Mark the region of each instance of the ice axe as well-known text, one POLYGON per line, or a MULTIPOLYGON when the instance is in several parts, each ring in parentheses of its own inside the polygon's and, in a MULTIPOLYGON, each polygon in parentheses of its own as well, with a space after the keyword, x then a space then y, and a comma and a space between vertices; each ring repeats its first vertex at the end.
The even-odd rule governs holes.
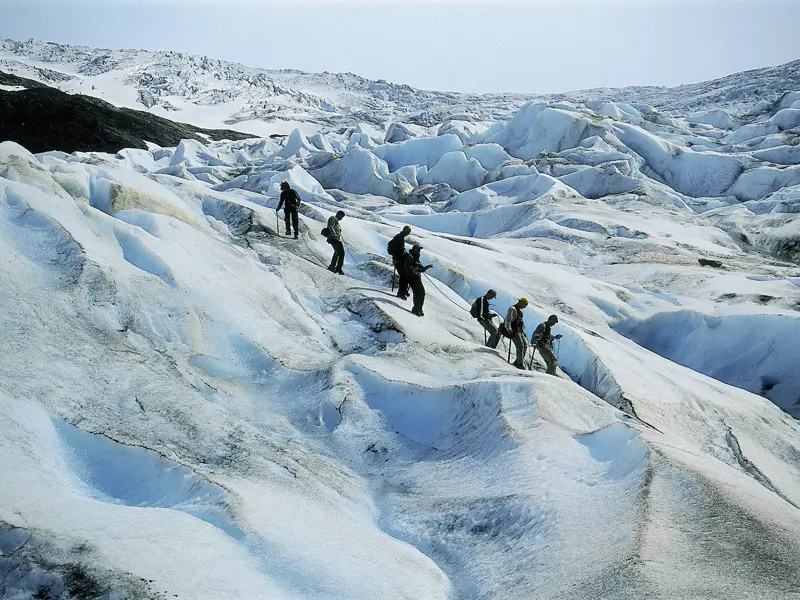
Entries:
POLYGON ((532 366, 533 364, 534 359, 536 350, 536 345, 532 345, 532 349, 531 356, 528 369, 533 370, 532 366))

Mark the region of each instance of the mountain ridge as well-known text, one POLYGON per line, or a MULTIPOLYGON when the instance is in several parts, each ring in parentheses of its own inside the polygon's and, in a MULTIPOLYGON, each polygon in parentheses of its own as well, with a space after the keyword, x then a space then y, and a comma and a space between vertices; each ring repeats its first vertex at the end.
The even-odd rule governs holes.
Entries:
MULTIPOLYGON (((597 88, 552 94, 485 93, 481 94, 416 89, 409 85, 369 79, 352 73, 310 73, 294 69, 272 70, 183 52, 122 49, 98 49, 32 40, 22 42, 0 37, 0 67, 56 86, 65 91, 106 96, 114 105, 145 109, 163 116, 176 112, 188 113, 178 119, 205 127, 223 128, 232 125, 244 129, 251 120, 261 123, 299 122, 316 124, 318 130, 330 130, 365 123, 384 130, 392 121, 418 123, 425 126, 460 117, 472 121, 508 119, 527 102, 534 100, 584 102, 596 96, 629 103, 646 103, 660 110, 687 113, 719 107, 745 116, 756 105, 770 104, 778 100, 782 89, 800 89, 800 61, 738 73, 709 81, 672 87, 632 86, 621 88, 597 88), (56 65, 70 66, 62 70, 47 68, 56 65)), ((267 135, 277 131, 269 128, 253 132, 267 135)))

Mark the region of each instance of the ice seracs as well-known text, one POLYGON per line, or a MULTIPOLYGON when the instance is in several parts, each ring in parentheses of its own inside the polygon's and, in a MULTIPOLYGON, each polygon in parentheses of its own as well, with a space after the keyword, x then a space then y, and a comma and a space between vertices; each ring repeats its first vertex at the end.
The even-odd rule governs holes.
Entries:
MULTIPOLYGON (((595 91, 527 104, 520 98, 485 97, 475 104, 347 75, 257 72, 227 63, 165 53, 152 72, 170 75, 160 104, 193 98, 182 82, 225 74, 221 90, 200 93, 204 107, 241 101, 226 85, 247 85, 312 116, 277 137, 228 142, 183 141, 176 148, 34 155, 11 141, 0 143, 0 332, 6 350, 0 368, 0 578, 17 598, 73 593, 77 574, 103 597, 154 597, 286 599, 462 598, 791 597, 800 578, 800 438, 796 367, 800 302, 797 140, 792 78, 760 73, 771 101, 740 110, 705 99, 727 97, 740 76, 700 88, 703 98, 647 89, 604 96, 595 91), (488 348, 468 306, 491 288, 500 314, 525 295, 527 334, 555 313, 559 372, 548 376, 538 355, 532 372, 510 368, 507 347, 488 348), (385 247, 406 223, 426 265, 424 317, 391 292, 393 266, 385 247), (326 270, 331 248, 318 232, 337 211, 344 211, 345 277, 326 270), (282 237, 275 210, 284 181, 301 196, 299 240, 282 237), (681 101, 693 110, 660 110, 681 101), (411 108, 398 117, 398 98, 411 108)), ((64 84, 114 72, 125 61, 152 60, 151 53, 116 51, 103 58, 91 49, 2 42, 4 51, 51 65, 82 64, 85 72, 64 84)), ((136 85, 151 86, 144 68, 136 85)))

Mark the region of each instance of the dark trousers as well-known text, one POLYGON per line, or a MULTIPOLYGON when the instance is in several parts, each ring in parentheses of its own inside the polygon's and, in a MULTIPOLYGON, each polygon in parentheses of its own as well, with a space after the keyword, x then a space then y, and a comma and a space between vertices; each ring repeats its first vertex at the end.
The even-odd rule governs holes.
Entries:
POLYGON ((397 296, 407 296, 409 289, 409 283, 407 275, 405 269, 401 263, 399 258, 393 258, 393 263, 396 270, 399 278, 397 296))
POLYGON ((294 228, 294 233, 297 234, 299 230, 298 231, 299 218, 297 209, 288 208, 284 208, 284 220, 286 229, 286 233, 289 234, 291 230, 290 225, 290 218, 294 228))
POLYGON ((420 276, 412 276, 408 278, 408 283, 410 286, 413 293, 413 305, 412 312, 421 312, 422 310, 425 298, 425 290, 420 276))
POLYGON ((331 239, 328 242, 333 246, 334 252, 330 264, 329 269, 333 271, 341 270, 345 256, 345 251, 343 243, 339 240, 331 239))

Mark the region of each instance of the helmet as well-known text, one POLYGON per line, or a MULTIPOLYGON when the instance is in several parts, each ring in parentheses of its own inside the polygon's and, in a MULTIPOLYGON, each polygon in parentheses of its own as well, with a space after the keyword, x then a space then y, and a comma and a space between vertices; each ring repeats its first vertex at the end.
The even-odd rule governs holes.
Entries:
POLYGON ((422 250, 423 248, 420 244, 416 243, 412 245, 412 250, 422 250))
POLYGON ((486 294, 488 296, 492 295, 490 296, 496 297, 497 295, 496 291, 492 289, 489 289, 486 294))
POLYGON ((409 234, 412 230, 412 228, 408 225, 407 225, 403 227, 403 232, 406 232, 404 233, 409 234))
POLYGON ((520 297, 519 299, 518 297, 518 302, 520 302, 526 305, 530 304, 529 303, 529 301, 527 297, 520 297))
POLYGON ((552 322, 554 324, 558 323, 559 321, 557 316, 555 315, 550 315, 550 318, 549 316, 548 321, 552 322))
POLYGON ((290 187, 288 181, 282 181, 280 185, 281 189, 289 189, 290 187))

